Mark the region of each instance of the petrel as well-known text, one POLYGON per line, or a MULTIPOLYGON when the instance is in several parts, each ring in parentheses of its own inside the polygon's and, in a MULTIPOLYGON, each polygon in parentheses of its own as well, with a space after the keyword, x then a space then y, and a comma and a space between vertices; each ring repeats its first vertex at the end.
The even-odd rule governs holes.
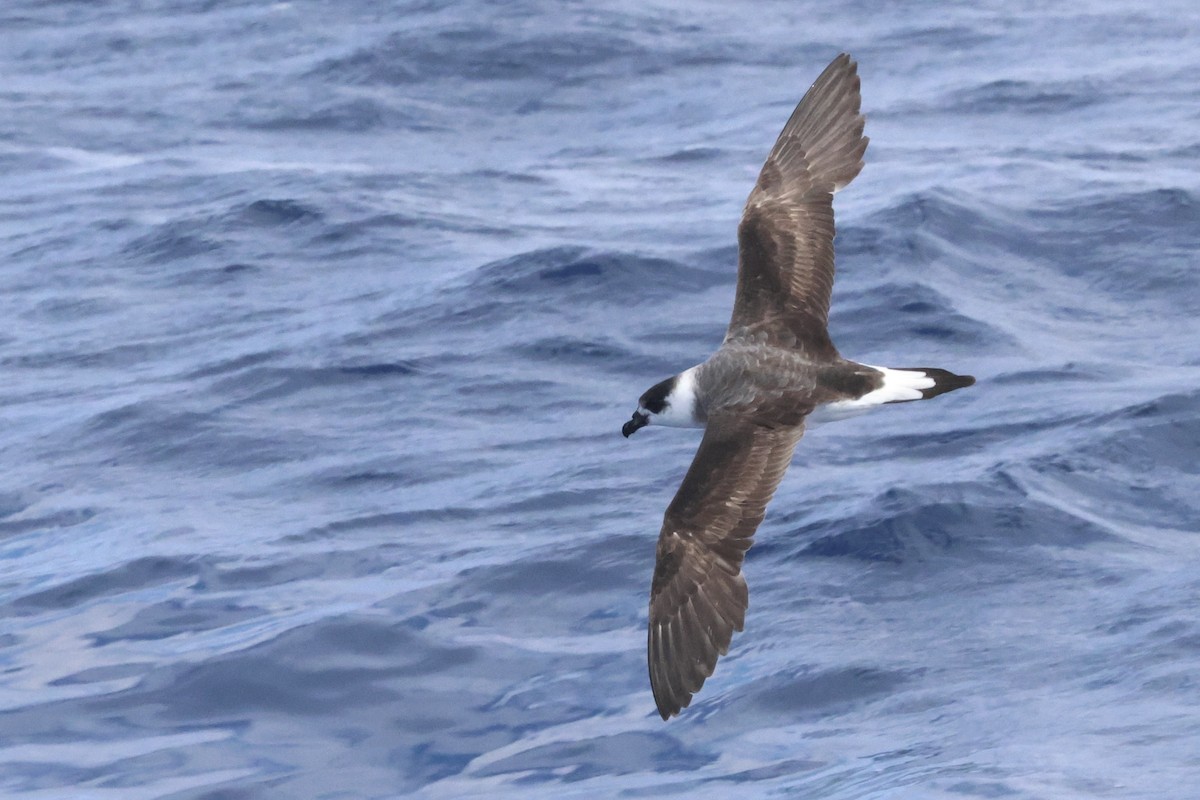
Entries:
POLYGON ((703 438, 681 485, 665 514, 658 541, 649 605, 648 666, 655 703, 664 721, 687 707, 728 649, 734 631, 742 631, 748 602, 748 587, 741 573, 742 561, 810 417, 843 417, 885 404, 926 399, 974 384, 974 377, 933 368, 880 368, 843 359, 829 337, 827 323, 834 272, 834 194, 860 174, 866 144, 856 63, 844 53, 831 62, 803 97, 779 135, 747 200, 738 229, 739 265, 732 317, 722 345, 709 359, 651 387, 640 397, 637 409, 621 431, 627 437, 648 424, 704 428, 703 438))

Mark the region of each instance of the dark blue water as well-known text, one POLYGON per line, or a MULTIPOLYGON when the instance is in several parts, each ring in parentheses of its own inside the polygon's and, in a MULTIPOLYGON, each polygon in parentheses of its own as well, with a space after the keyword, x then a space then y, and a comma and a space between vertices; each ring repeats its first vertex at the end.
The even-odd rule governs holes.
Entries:
POLYGON ((464 797, 1191 798, 1200 784, 1200 55, 1200 13, 1194 3, 683 3, 61 2, 9 0, 0 15, 0 796, 15 798, 149 799, 464 797), (840 49, 858 58, 871 143, 864 172, 837 200, 839 268, 831 327, 843 354, 877 365, 931 364, 979 376, 976 388, 816 429, 802 443, 746 563, 752 598, 746 630, 690 710, 666 725, 655 714, 643 660, 646 601, 658 524, 699 440, 697 431, 652 430, 627 441, 618 432, 645 387, 703 359, 721 339, 732 298, 738 213, 771 142, 808 84, 840 49))

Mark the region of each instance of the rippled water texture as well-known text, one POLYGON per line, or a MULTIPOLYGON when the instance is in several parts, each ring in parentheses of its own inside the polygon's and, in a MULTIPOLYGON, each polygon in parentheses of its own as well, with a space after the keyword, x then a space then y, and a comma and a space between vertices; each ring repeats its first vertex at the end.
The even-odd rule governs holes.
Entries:
POLYGON ((1200 479, 1200 13, 1194 3, 680 3, 62 2, 14 0, 0 8, 0 787, 4 798, 181 799, 430 797, 1191 798, 1200 784, 1200 479), (658 524, 699 440, 696 431, 650 430, 627 442, 618 432, 645 387, 704 358, 721 339, 732 299, 737 215, 772 140, 809 83, 839 50, 858 58, 871 143, 864 172, 837 200, 839 273, 830 328, 843 353, 872 364, 931 364, 979 376, 976 388, 810 431, 748 557, 748 626, 690 710, 666 725, 655 714, 643 659, 646 600, 658 524))

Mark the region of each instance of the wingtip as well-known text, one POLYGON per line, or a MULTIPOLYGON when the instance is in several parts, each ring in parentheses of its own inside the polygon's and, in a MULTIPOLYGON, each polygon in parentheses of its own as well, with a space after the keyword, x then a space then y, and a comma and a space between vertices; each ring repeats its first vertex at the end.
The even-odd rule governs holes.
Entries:
POLYGON ((660 698, 656 695, 655 697, 656 707, 659 714, 664 722, 680 714, 683 709, 690 705, 692 698, 692 694, 687 694, 681 701, 675 697, 667 698, 660 698))
POLYGON ((679 714, 681 710, 690 704, 693 694, 688 692, 678 693, 670 684, 669 679, 665 674, 657 676, 651 671, 651 688, 657 711, 664 722, 679 714))
POLYGON ((844 70, 849 74, 857 77, 857 61, 848 53, 843 51, 833 61, 830 66, 835 66, 844 70))
POLYGON ((861 171, 869 139, 864 135, 865 119, 861 109, 861 85, 856 62, 846 53, 840 53, 821 73, 805 93, 782 129, 764 165, 749 201, 754 201, 756 194, 771 197, 780 197, 792 191, 800 196, 814 188, 823 191, 837 191, 848 185, 861 171))
POLYGON ((652 690, 657 712, 665 722, 680 712, 681 706, 670 696, 665 696, 661 693, 657 684, 652 680, 652 690))

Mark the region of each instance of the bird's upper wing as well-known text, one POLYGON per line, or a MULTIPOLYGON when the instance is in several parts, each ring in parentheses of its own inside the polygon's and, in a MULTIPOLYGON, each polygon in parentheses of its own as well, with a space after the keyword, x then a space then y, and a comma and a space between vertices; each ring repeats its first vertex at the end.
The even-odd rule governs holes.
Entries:
POLYGON ((744 554, 790 461, 795 446, 803 432, 803 426, 776 429, 757 426, 745 419, 711 417, 694 460, 667 512, 660 532, 649 606, 648 660, 651 684, 659 712, 665 720, 683 709, 712 673, 719 656, 726 653, 734 631, 742 629, 749 594, 740 570, 744 554))
POLYGON ((736 299, 727 339, 765 335, 766 341, 826 358, 838 355, 826 330, 834 270, 834 235, 833 192, 849 183, 860 172, 868 140, 863 134, 865 120, 860 111, 860 85, 855 62, 845 53, 834 59, 803 97, 779 136, 748 199, 739 228, 739 270, 736 299))

